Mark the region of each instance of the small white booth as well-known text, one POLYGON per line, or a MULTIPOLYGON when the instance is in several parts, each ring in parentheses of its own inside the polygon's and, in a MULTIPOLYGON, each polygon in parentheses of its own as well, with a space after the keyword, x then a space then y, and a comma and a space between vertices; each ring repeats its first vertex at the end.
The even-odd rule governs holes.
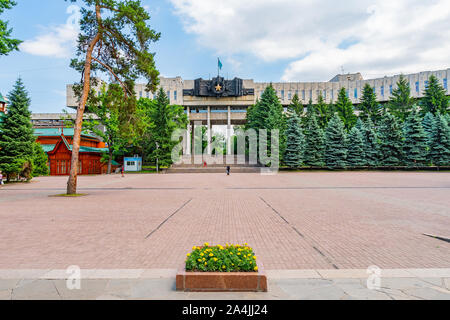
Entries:
POLYGON ((127 172, 138 172, 142 171, 142 158, 140 157, 135 157, 125 157, 124 160, 124 171, 127 172))

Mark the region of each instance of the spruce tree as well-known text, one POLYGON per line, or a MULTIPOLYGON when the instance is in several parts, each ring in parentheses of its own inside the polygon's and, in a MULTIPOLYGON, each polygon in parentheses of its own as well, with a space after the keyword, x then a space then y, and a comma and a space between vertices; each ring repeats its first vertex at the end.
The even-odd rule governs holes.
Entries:
POLYGON ((411 112, 415 102, 414 98, 411 97, 411 92, 410 85, 407 79, 402 75, 401 75, 397 83, 397 87, 392 91, 392 95, 388 104, 388 109, 390 113, 403 122, 405 121, 411 112))
MULTIPOLYGON (((11 37, 12 29, 8 25, 8 21, 4 21, 0 19, 0 56, 7 55, 12 51, 19 50, 19 46, 22 41, 12 38, 11 37)), ((11 0, 0 0, 0 14, 2 14, 6 9, 10 9, 17 4, 16 2, 11 0)))
POLYGON ((429 145, 431 142, 433 131, 434 120, 434 115, 430 112, 428 112, 423 119, 422 123, 427 139, 429 145))
POLYGON ((317 105, 315 106, 315 110, 318 116, 319 127, 320 126, 324 130, 327 126, 329 121, 333 115, 333 111, 331 107, 324 100, 321 94, 319 96, 317 105))
POLYGON ((347 140, 344 125, 339 116, 335 114, 331 119, 327 127, 325 134, 325 159, 327 167, 332 168, 342 168, 346 166, 347 146, 347 140))
POLYGON ((373 123, 369 117, 366 123, 362 126, 362 130, 361 132, 363 136, 365 156, 366 160, 366 164, 370 167, 375 167, 379 165, 380 157, 380 147, 377 134, 374 128, 373 123))
POLYGON ((178 143, 178 141, 172 141, 172 135, 175 130, 185 128, 188 124, 187 117, 184 113, 183 107, 176 105, 172 105, 164 90, 161 87, 157 93, 156 98, 152 101, 145 99, 140 103, 147 104, 148 102, 148 116, 150 123, 146 134, 149 138, 147 142, 146 149, 149 158, 154 161, 158 160, 159 164, 163 166, 169 166, 173 164, 172 155, 172 150, 178 143))
POLYGON ((421 121, 417 112, 413 111, 408 117, 405 123, 404 128, 404 136, 405 138, 403 146, 404 161, 407 166, 418 166, 425 165, 427 162, 428 145, 427 140, 427 136, 423 128, 421 121))
POLYGON ((314 112, 309 119, 308 125, 305 131, 305 142, 304 163, 309 166, 314 167, 321 167, 325 165, 324 160, 324 153, 325 149, 324 140, 324 134, 323 130, 319 126, 314 112))
POLYGON ((361 100, 359 107, 361 111, 360 117, 365 121, 369 118, 373 121, 377 122, 380 113, 379 106, 376 95, 373 88, 367 83, 366 83, 363 89, 361 100))
POLYGON ((432 162, 436 166, 446 166, 450 165, 450 128, 446 120, 445 116, 438 113, 436 114, 434 123, 433 127, 433 131, 430 149, 430 154, 432 162))
POLYGON ((286 149, 284 155, 284 162, 288 167, 293 168, 297 168, 301 166, 303 162, 304 144, 304 138, 300 124, 300 120, 298 116, 294 112, 288 119, 286 134, 286 149))
MULTIPOLYGON (((3 118, 0 127, 0 168, 6 176, 8 181, 12 178, 19 176, 23 176, 22 172, 26 168, 30 168, 32 165, 34 139, 31 118, 31 113, 29 110, 30 100, 20 77, 16 82, 12 91, 8 96, 9 101, 8 112, 3 118)), ((29 175, 24 178, 30 179, 29 175)))
POLYGON ((351 130, 348 136, 347 143, 347 165, 353 167, 362 166, 366 166, 365 148, 364 139, 363 135, 362 135, 361 131, 355 127, 351 129, 351 130))
POLYGON ((364 127, 365 125, 361 118, 362 117, 358 117, 357 121, 355 125, 355 129, 356 128, 362 133, 363 133, 364 127))
POLYGON ((422 114, 427 114, 425 113, 430 112, 435 115, 436 113, 447 114, 449 107, 449 98, 446 94, 446 91, 443 86, 439 82, 439 80, 433 75, 429 77, 429 82, 424 91, 424 96, 421 101, 422 110, 422 114))
POLYGON ((380 164, 386 166, 398 166, 402 164, 403 154, 403 136, 398 122, 396 118, 391 114, 388 111, 383 117, 381 121, 379 139, 380 137, 380 153, 381 159, 380 164))
POLYGON ((353 104, 347 96, 346 90, 345 88, 341 88, 339 92, 338 98, 335 107, 335 109, 337 113, 341 119, 343 123, 344 127, 347 132, 354 126, 357 120, 357 118, 354 112, 353 104))
POLYGON ((33 177, 42 176, 47 176, 49 173, 49 169, 47 164, 48 162, 48 158, 42 147, 40 143, 36 142, 33 145, 33 169, 32 173, 33 177))
POLYGON ((297 94, 294 94, 294 95, 289 106, 287 107, 289 115, 290 114, 296 114, 299 118, 303 116, 304 111, 304 107, 299 98, 297 94))
POLYGON ((267 129, 267 146, 269 153, 271 149, 271 134, 272 130, 279 130, 279 138, 280 136, 279 147, 280 155, 282 156, 286 147, 285 143, 285 139, 286 117, 283 112, 284 110, 276 93, 276 92, 271 84, 264 91, 260 100, 258 100, 256 104, 249 109, 247 113, 247 120, 246 129, 253 129, 257 132, 259 140, 259 129, 267 129))

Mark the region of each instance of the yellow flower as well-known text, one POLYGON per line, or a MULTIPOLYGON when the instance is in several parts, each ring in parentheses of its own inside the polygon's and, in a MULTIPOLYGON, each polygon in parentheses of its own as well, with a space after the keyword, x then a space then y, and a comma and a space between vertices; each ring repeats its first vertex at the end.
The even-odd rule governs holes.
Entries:
POLYGON ((198 248, 195 246, 191 249, 196 250, 198 248))
POLYGON ((258 268, 259 267, 255 266, 254 271, 258 271, 258 268))
POLYGON ((201 260, 206 261, 206 259, 204 258, 201 260))
POLYGON ((207 264, 207 262, 205 262, 205 267, 207 264))
POLYGON ((232 263, 232 266, 234 266, 234 263, 232 263))
POLYGON ((253 256, 254 260, 256 260, 258 258, 255 256, 253 256))
POLYGON ((237 253, 237 255, 241 255, 241 253, 237 253))
POLYGON ((248 243, 244 243, 245 246, 248 246, 248 243))
POLYGON ((226 269, 226 266, 224 265, 221 267, 224 269, 226 269))
POLYGON ((204 245, 206 247, 210 246, 209 245, 209 243, 205 242, 204 245))
POLYGON ((203 257, 204 255, 204 253, 202 253, 199 255, 203 257))
POLYGON ((216 262, 219 260, 216 258, 212 259, 216 262))
POLYGON ((198 259, 198 262, 202 262, 202 260, 200 259, 198 259))
POLYGON ((230 252, 230 255, 233 255, 233 252, 230 252))
POLYGON ((209 256, 212 257, 215 255, 212 253, 210 253, 209 256))
POLYGON ((250 264, 253 264, 252 260, 251 262, 250 260, 250 264))
POLYGON ((248 257, 252 256, 250 255, 252 254, 248 254, 248 257))
POLYGON ((188 253, 187 256, 188 258, 190 255, 190 253, 188 253))

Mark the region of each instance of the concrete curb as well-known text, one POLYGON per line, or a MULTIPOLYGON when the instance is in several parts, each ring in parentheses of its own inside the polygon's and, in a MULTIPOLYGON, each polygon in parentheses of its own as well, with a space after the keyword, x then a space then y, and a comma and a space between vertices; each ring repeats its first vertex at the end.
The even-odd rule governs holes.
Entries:
MULTIPOLYGON (((265 270, 268 279, 272 280, 283 279, 365 279, 371 274, 365 269, 343 269, 339 270, 333 269, 327 270, 265 270)), ((175 278, 178 270, 176 269, 81 269, 81 278, 94 280, 105 279, 160 279, 175 278)), ((25 279, 30 280, 34 279, 47 280, 67 280, 72 274, 63 269, 4 269, 0 271, 0 279, 25 279)), ((437 269, 381 269, 381 278, 450 278, 450 268, 441 268, 437 269)))

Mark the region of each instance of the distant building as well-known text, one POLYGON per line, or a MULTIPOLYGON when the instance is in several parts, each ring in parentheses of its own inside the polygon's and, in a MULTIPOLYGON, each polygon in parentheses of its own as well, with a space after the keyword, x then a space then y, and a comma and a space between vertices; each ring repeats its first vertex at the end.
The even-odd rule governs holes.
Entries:
MULTIPOLYGON (((48 156, 48 165, 50 169, 50 175, 57 176, 69 175, 70 171, 72 151, 72 145, 74 129, 60 128, 41 128, 33 130, 36 137, 36 141, 40 143, 48 156)), ((102 154, 108 151, 104 143, 94 136, 89 134, 83 133, 81 139, 79 157, 79 167, 78 174, 82 175, 95 174, 103 174, 107 172, 107 163, 101 163, 102 154)), ((113 171, 120 165, 113 160, 113 171)))
POLYGON ((140 157, 135 157, 125 157, 124 160, 124 171, 129 172, 138 172, 142 171, 142 158, 140 157))
MULTIPOLYGON (((222 75, 206 80, 202 79, 188 80, 180 77, 170 78, 160 77, 160 88, 167 93, 170 103, 183 106, 189 121, 188 130, 188 138, 184 139, 183 146, 183 154, 190 155, 192 151, 194 126, 203 125, 207 127, 208 154, 212 153, 212 126, 227 126, 227 143, 231 146, 231 138, 232 126, 246 124, 247 109, 256 103, 268 86, 272 85, 282 105, 286 108, 296 94, 305 106, 310 100, 315 105, 321 96, 326 103, 334 103, 338 100, 339 91, 344 88, 349 99, 358 109, 365 85, 368 84, 373 88, 377 101, 381 104, 389 102, 393 92, 396 88, 400 75, 365 80, 359 72, 350 74, 340 74, 325 82, 256 82, 251 79, 225 79, 222 75)), ((435 70, 403 75, 411 87, 411 97, 422 99, 431 74, 435 76, 442 85, 448 96, 450 92, 448 81, 450 74, 450 69, 435 70)), ((72 85, 68 85, 66 107, 76 109, 79 104, 72 85)), ((134 89, 137 98, 146 98, 153 99, 155 94, 147 91, 146 84, 136 84, 134 89)), ((92 90, 99 92, 101 86, 100 84, 92 90)), ((232 148, 228 148, 228 153, 232 152, 232 148)))

